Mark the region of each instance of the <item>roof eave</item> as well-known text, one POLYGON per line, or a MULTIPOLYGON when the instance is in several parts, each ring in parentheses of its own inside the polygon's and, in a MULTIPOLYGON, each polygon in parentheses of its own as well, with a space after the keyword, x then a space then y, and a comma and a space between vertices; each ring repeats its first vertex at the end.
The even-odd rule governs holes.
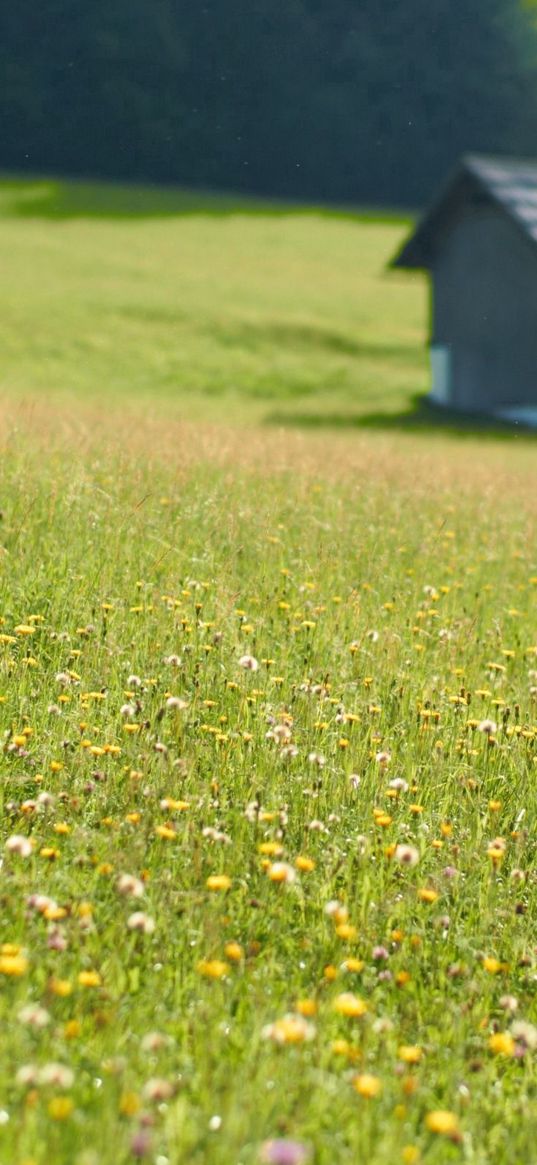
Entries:
POLYGON ((430 270, 433 263, 433 249, 431 244, 438 223, 441 219, 446 207, 460 183, 469 178, 481 185, 470 167, 471 156, 464 155, 453 169, 442 186, 432 204, 419 221, 414 232, 405 242, 388 265, 388 269, 407 269, 430 270))

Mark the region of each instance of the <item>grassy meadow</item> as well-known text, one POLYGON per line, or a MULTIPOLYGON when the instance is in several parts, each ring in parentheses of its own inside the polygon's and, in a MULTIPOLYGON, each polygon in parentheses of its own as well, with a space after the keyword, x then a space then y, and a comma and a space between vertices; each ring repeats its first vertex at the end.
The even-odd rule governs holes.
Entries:
POLYGON ((13 393, 42 392, 108 399, 160 401, 190 417, 226 417, 318 419, 330 414, 345 423, 378 410, 398 413, 427 383, 427 363, 423 343, 425 289, 422 280, 384 272, 409 223, 340 213, 181 197, 172 193, 36 181, 32 183, 0 182, 0 249, 3 277, 0 293, 0 343, 3 385, 13 393))
POLYGON ((173 195, 14 181, 3 186, 1 313, 0 717, 2 722, 0 1008, 5 1051, 0 1066, 0 1161, 15 1165, 263 1165, 447 1165, 511 1165, 532 1160, 537 1099, 537 929, 535 833, 537 804, 537 469, 532 439, 398 433, 389 425, 425 387, 425 290, 420 280, 386 277, 383 269, 409 224, 343 214, 173 199, 173 195))

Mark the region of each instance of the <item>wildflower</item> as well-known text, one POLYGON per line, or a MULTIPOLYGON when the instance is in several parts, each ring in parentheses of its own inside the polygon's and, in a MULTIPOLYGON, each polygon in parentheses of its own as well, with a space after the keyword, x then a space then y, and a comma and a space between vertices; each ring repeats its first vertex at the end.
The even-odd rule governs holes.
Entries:
POLYGON ((482 733, 490 737, 495 735, 497 731, 497 724, 491 719, 482 719, 477 726, 477 730, 482 733))
POLYGON ((297 876, 296 870, 290 865, 284 862, 275 862, 268 866, 267 872, 269 879, 274 882, 291 884, 296 880, 297 876))
POLYGON ((48 1106, 48 1112, 52 1120, 62 1121, 68 1119, 74 1108, 74 1101, 69 1097, 55 1097, 50 1100, 48 1106))
POLYGON ((268 842, 263 842, 258 845, 258 852, 263 855, 270 856, 280 856, 283 852, 283 847, 279 842, 273 841, 266 841, 268 842))
POLYGON ((209 890, 214 891, 227 891, 232 886, 232 880, 227 874, 222 874, 218 875, 212 875, 207 878, 206 885, 209 890))
POLYGON ((81 986, 88 987, 98 987, 101 985, 102 981, 100 974, 95 970, 87 970, 85 971, 81 971, 78 975, 78 982, 81 986))
POLYGON ((345 922, 341 922, 336 926, 335 931, 338 938, 348 942, 354 942, 358 936, 358 931, 355 925, 345 922))
POLYGON ((153 933, 155 929, 155 922, 153 918, 141 911, 136 911, 130 915, 127 921, 128 930, 137 931, 145 935, 149 935, 153 933))
POLYGON ((403 1147, 401 1154, 401 1158, 403 1165, 418 1165, 420 1158, 420 1151, 418 1147, 414 1145, 408 1144, 403 1147))
POLYGON ((145 1052, 155 1052, 167 1046, 170 1042, 170 1037, 160 1032, 150 1032, 145 1034, 141 1041, 141 1049, 145 1052))
POLYGON ((17 1084, 22 1087, 34 1087, 38 1082, 39 1074, 39 1070, 36 1065, 29 1064, 27 1065, 22 1065, 17 1071, 15 1078, 17 1084))
POLYGON ((58 951, 62 951, 67 950, 68 942, 65 936, 62 932, 60 928, 53 928, 47 936, 47 949, 58 951))
POLYGON ((15 834, 8 838, 5 846, 8 852, 17 854, 17 855, 25 858, 30 856, 32 852, 32 843, 30 839, 22 835, 15 834))
POLYGON ((240 658, 238 662, 240 667, 246 670, 255 671, 259 670, 259 664, 256 658, 249 654, 245 654, 240 658))
POLYGON ((490 974, 498 974, 504 967, 500 960, 492 956, 485 956, 482 961, 484 969, 490 974))
POLYGON ((151 1133, 145 1128, 140 1128, 131 1139, 130 1146, 130 1151, 133 1157, 140 1159, 149 1156, 153 1147, 153 1139, 151 1133))
POLYGON ((512 995, 502 995, 499 1000, 499 1005, 502 1009, 507 1011, 513 1014, 518 1008, 518 1001, 516 997, 512 995))
POLYGON ((53 978, 49 980, 48 987, 51 993, 61 998, 64 998, 70 995, 72 991, 72 982, 68 979, 59 979, 53 978))
POLYGON ((28 959, 21 953, 15 954, 0 954, 0 974, 10 977, 19 977, 25 974, 29 968, 28 959))
POLYGON ((423 1055, 422 1050, 419 1046, 411 1045, 401 1045, 398 1049, 398 1058, 404 1063, 411 1064, 415 1064, 419 1063, 423 1055))
POLYGON ((301 872, 305 873, 313 871, 315 867, 315 862, 310 858, 306 856, 300 855, 295 859, 295 865, 297 869, 301 872))
POLYGON ((139 1112, 141 1105, 141 1101, 138 1094, 132 1091, 122 1093, 119 1102, 119 1111, 121 1115, 129 1117, 135 1116, 139 1112))
POLYGON ((379 1077, 366 1073, 355 1077, 352 1082, 355 1089, 361 1096, 367 1099, 373 1099, 380 1095, 383 1085, 379 1077))
POLYGON ((395 849, 393 856, 395 861, 401 865, 408 866, 412 868, 418 864, 420 857, 419 851, 414 846, 407 844, 398 844, 395 849))
POLYGON ((364 1016, 368 1009, 367 1004, 358 996, 350 992, 346 992, 339 995, 334 999, 333 1006, 335 1011, 344 1016, 352 1018, 356 1018, 364 1016))
POLYGON ((264 1038, 270 1039, 279 1044, 292 1044, 306 1042, 312 1040, 316 1033, 316 1027, 299 1014, 288 1014, 263 1028, 261 1033, 264 1038))
POLYGON ((516 1046, 515 1041, 512 1035, 506 1032, 498 1032, 491 1035, 488 1043, 489 1049, 493 1054, 511 1057, 514 1055, 516 1046))
POLYGON ((150 1102, 158 1103, 171 1098, 174 1092, 174 1087, 168 1080, 161 1078, 152 1078, 145 1083, 142 1092, 143 1098, 150 1102))
POLYGON ((304 1017, 310 1018, 317 1014, 317 1004, 315 1000, 310 998, 306 998, 298 1001, 296 1005, 296 1012, 304 1017))
POLYGON ((348 910, 345 905, 334 899, 326 903, 325 908, 325 912, 329 917, 333 917, 335 922, 338 924, 344 922, 348 919, 348 910))
POLYGON ((511 1035, 518 1045, 522 1045, 525 1049, 533 1051, 537 1050, 537 1027, 529 1022, 519 1020, 512 1024, 511 1029, 511 1035))
POLYGON ((69 1067, 61 1063, 49 1062, 42 1066, 39 1070, 39 1082, 44 1085, 50 1085, 64 1089, 69 1089, 74 1084, 74 1073, 69 1067))
POLYGON ((212 960, 203 960, 198 963, 197 968, 198 972, 204 977, 208 978, 217 979, 223 978, 230 970, 229 966, 226 962, 216 959, 212 960))
POLYGON ((177 832, 173 827, 165 825, 160 825, 155 828, 155 834, 159 837, 164 840, 175 840, 177 836, 177 832))
POLYGON ((172 710, 182 711, 188 709, 188 701, 176 696, 169 696, 166 701, 166 705, 167 709, 172 710))
POLYGON ((260 1159, 263 1165, 305 1165, 311 1155, 310 1148, 302 1142, 286 1139, 276 1139, 263 1142, 260 1152, 260 1159))
POLYGON ((438 892, 431 888, 424 887, 418 889, 417 894, 419 900, 427 904, 432 904, 437 900, 439 896, 438 892))
POLYGON ((445 1136, 454 1141, 461 1141, 461 1135, 458 1118, 455 1113, 448 1110, 435 1110, 426 1114, 425 1120, 425 1124, 428 1130, 436 1134, 445 1136))
POLYGON ((51 1017, 48 1011, 37 1004, 29 1004, 19 1011, 18 1017, 21 1022, 31 1027, 40 1028, 46 1027, 50 1022, 51 1017))
POLYGON ((365 965, 363 960, 354 957, 350 957, 341 964, 341 970, 351 973, 358 973, 362 971, 365 965))
POLYGON ((232 942, 227 943, 224 949, 224 952, 227 958, 234 962, 240 962, 244 955, 243 949, 238 942, 230 941, 232 942))

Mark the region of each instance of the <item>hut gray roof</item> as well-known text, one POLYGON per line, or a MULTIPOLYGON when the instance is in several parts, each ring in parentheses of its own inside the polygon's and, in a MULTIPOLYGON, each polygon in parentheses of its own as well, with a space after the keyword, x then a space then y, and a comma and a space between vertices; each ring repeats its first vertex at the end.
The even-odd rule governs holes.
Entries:
POLYGON ((467 205, 492 205, 504 212, 531 244, 537 248, 537 162, 498 157, 489 157, 478 155, 465 155, 460 161, 436 199, 419 223, 415 231, 392 261, 391 267, 427 269, 431 268, 437 244, 446 229, 467 205))

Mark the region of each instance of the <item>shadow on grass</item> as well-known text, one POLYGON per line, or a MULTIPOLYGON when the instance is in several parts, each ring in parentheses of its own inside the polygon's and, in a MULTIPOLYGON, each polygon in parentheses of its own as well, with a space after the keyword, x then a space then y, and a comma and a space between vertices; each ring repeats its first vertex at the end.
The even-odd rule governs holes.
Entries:
POLYGON ((517 422, 510 422, 476 413, 469 413, 434 405, 423 394, 413 396, 407 410, 396 413, 379 412, 361 413, 346 412, 322 413, 275 411, 265 417, 265 424, 298 427, 306 429, 373 430, 388 432, 405 432, 428 435, 436 433, 456 437, 482 437, 499 440, 509 440, 519 437, 528 439, 537 438, 536 430, 517 422))
POLYGON ((223 217, 231 215, 271 215, 308 214, 354 220, 400 224, 411 222, 412 214, 408 211, 328 206, 307 206, 303 204, 233 193, 218 193, 167 186, 48 177, 39 175, 11 176, 0 174, 0 213, 13 217, 40 218, 56 220, 93 217, 120 219, 196 215, 223 217))

